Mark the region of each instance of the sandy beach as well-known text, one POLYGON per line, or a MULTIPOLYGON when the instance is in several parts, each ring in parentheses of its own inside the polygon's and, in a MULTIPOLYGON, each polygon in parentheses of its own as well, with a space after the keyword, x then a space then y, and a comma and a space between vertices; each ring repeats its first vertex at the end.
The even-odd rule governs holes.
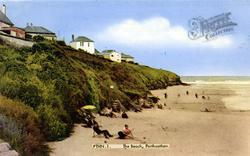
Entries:
POLYGON ((160 103, 166 105, 162 110, 156 108, 145 110, 140 113, 128 112, 129 119, 115 118, 110 118, 97 116, 98 123, 102 125, 101 129, 108 129, 112 134, 116 135, 118 131, 122 129, 124 124, 128 124, 133 129, 133 133, 136 138, 133 140, 129 139, 125 140, 116 139, 116 136, 107 140, 101 136, 93 137, 93 133, 92 129, 83 127, 79 124, 75 126, 72 136, 62 141, 48 143, 53 150, 52 156, 81 156, 85 155, 98 156, 106 156, 111 155, 128 156, 151 156, 158 155, 156 156, 174 155, 181 156, 186 155, 195 156, 207 155, 234 156, 238 155, 243 156, 250 155, 250 116, 248 100, 250 88, 250 85, 243 84, 239 85, 235 84, 193 84, 190 86, 177 86, 169 87, 164 90, 156 90, 151 92, 160 98, 160 103), (169 144, 170 148, 148 149, 95 149, 91 146, 98 143, 102 144, 106 143, 111 144, 169 144), (212 112, 204 112, 205 108, 212 112), (167 99, 163 96, 167 92, 167 99), (199 98, 194 97, 196 92, 199 98), (240 101, 239 106, 237 102, 240 101), (186 92, 188 90, 188 96, 186 92))

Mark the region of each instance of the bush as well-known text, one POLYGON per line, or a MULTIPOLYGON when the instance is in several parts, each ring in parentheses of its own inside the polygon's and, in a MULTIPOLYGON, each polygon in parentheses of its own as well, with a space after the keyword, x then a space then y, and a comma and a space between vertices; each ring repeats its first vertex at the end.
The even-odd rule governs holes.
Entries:
POLYGON ((41 97, 39 92, 40 92, 36 86, 32 85, 22 85, 19 90, 18 98, 22 101, 27 104, 33 108, 35 108, 43 102, 43 98, 41 97))
POLYGON ((43 130, 44 133, 48 140, 57 140, 62 138, 65 137, 68 131, 66 131, 70 128, 62 121, 61 120, 59 115, 60 113, 56 110, 58 109, 53 109, 52 106, 48 105, 40 105, 37 110, 38 115, 41 120, 41 124, 44 129, 43 130))
POLYGON ((18 123, 10 117, 5 116, 7 115, 1 114, 0 115, 0 138, 4 138, 3 139, 8 141, 16 150, 22 153, 22 147, 20 147, 20 144, 22 144, 23 138, 24 137, 27 135, 20 127, 22 127, 24 126, 20 123, 18 123))
POLYGON ((42 43, 37 43, 32 46, 32 51, 35 52, 48 52, 52 50, 52 48, 50 44, 45 42, 40 42, 42 43))
POLYGON ((55 42, 57 43, 57 44, 62 46, 66 46, 66 45, 65 41, 59 40, 55 42))
POLYGON ((37 114, 29 107, 19 102, 16 102, 8 99, 4 97, 0 97, 0 125, 2 125, 0 136, 2 138, 6 141, 10 143, 13 148, 19 153, 22 155, 32 156, 35 155, 48 155, 48 147, 45 143, 43 136, 40 131, 40 123, 37 114))
POLYGON ((33 39, 34 42, 42 42, 46 39, 42 36, 38 35, 36 36, 34 36, 33 39))
POLYGON ((24 103, 34 108, 35 108, 43 102, 43 98, 40 96, 40 92, 36 86, 35 85, 27 84, 14 83, 7 79, 1 79, 0 82, 0 90, 1 94, 7 97, 12 99, 16 99, 20 100, 24 103))

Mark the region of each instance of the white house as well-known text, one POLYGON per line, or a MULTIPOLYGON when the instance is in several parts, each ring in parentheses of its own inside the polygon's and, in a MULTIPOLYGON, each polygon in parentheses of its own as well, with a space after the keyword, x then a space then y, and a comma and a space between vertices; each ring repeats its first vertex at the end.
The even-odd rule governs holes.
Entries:
POLYGON ((70 46, 75 49, 79 50, 80 49, 85 51, 91 54, 94 54, 95 53, 94 42, 94 41, 84 36, 80 36, 75 39, 74 40, 74 35, 72 35, 72 41, 70 42, 70 46))
POLYGON ((103 51, 102 55, 103 57, 112 61, 114 61, 120 63, 121 61, 121 54, 117 52, 114 50, 106 50, 104 51, 103 51))

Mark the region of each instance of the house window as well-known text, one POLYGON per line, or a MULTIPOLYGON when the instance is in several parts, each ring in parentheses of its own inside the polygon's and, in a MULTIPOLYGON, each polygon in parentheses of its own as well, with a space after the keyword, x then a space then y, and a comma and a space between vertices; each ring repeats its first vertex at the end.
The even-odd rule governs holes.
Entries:
POLYGON ((80 42, 80 46, 83 46, 84 44, 84 42, 80 42))
POLYGON ((15 31, 14 31, 10 31, 11 36, 15 36, 16 38, 17 34, 15 31))
POLYGON ((88 47, 90 47, 90 43, 88 41, 88 47))

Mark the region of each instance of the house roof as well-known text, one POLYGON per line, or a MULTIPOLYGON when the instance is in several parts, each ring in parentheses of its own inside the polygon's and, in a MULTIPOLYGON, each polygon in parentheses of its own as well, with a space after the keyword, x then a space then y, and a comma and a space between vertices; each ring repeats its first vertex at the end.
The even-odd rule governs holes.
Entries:
POLYGON ((24 31, 25 31, 24 28, 17 27, 11 26, 13 27, 2 27, 3 30, 7 30, 18 29, 24 31))
POLYGON ((135 58, 127 54, 121 53, 121 57, 124 58, 135 58))
POLYGON ((51 34, 55 35, 56 34, 51 31, 41 26, 28 26, 24 28, 27 33, 31 33, 44 34, 51 34))
POLYGON ((75 39, 74 40, 73 42, 94 42, 94 41, 84 36, 80 36, 75 39))
POLYGON ((0 12, 0 22, 2 22, 12 26, 14 25, 6 15, 1 11, 0 12))
POLYGON ((114 50, 105 50, 101 52, 106 54, 110 53, 114 52, 118 53, 114 50))

